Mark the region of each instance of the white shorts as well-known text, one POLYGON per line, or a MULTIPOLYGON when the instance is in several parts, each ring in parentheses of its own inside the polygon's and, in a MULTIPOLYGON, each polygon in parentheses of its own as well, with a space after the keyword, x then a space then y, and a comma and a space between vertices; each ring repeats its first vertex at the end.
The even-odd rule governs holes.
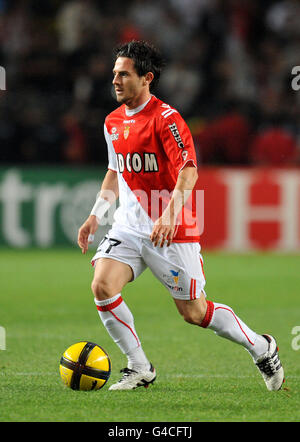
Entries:
POLYGON ((202 290, 204 294, 205 278, 203 270, 203 260, 200 252, 201 248, 199 243, 173 243, 169 246, 155 247, 151 241, 128 233, 121 230, 112 228, 102 240, 99 245, 96 253, 92 259, 93 266, 99 258, 107 258, 114 259, 129 265, 132 269, 133 273, 133 279, 136 279, 148 266, 154 275, 168 290, 175 299, 186 300, 191 300, 199 298, 202 290))

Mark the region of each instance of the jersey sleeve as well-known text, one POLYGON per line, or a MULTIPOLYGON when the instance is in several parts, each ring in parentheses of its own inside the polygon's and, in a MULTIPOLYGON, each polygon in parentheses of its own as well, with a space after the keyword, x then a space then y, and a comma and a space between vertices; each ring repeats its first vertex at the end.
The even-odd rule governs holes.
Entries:
POLYGON ((116 172, 117 172, 117 160, 115 150, 106 126, 106 124, 104 124, 104 134, 107 145, 108 153, 108 169, 112 170, 116 172))
POLYGON ((160 131, 162 144, 165 152, 169 159, 177 174, 186 166, 190 166, 197 167, 197 162, 195 149, 193 139, 190 131, 185 121, 177 111, 175 111, 165 118, 164 116, 160 119, 161 127, 160 131))

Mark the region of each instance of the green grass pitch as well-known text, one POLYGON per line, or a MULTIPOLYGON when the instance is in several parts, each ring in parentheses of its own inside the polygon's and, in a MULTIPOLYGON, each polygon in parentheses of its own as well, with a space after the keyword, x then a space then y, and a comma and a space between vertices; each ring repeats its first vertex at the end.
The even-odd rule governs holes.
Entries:
POLYGON ((269 392, 248 353, 241 347, 217 336, 211 331, 187 324, 180 317, 168 292, 147 270, 139 279, 125 288, 123 295, 134 315, 136 328, 148 357, 156 367, 158 374, 155 384, 147 389, 141 388, 128 392, 109 392, 109 385, 120 378, 119 370, 126 365, 126 359, 112 341, 100 322, 91 291, 92 268, 89 263, 92 253, 84 256, 77 250, 12 251, 7 249, 0 252, 1 293, 0 310, 0 325, 6 330, 6 350, 0 350, 0 421, 55 422, 79 422, 86 421, 121 422, 278 421, 300 421, 300 350, 292 344, 300 342, 292 333, 293 328, 300 325, 300 255, 260 254, 239 255, 219 253, 204 253, 207 298, 230 305, 239 317, 259 333, 270 333, 277 337, 281 359, 286 373, 285 388, 278 392, 269 392), (60 356, 69 345, 82 340, 93 341, 104 347, 111 357, 113 373, 103 390, 86 392, 73 391, 63 386, 58 371, 60 356))

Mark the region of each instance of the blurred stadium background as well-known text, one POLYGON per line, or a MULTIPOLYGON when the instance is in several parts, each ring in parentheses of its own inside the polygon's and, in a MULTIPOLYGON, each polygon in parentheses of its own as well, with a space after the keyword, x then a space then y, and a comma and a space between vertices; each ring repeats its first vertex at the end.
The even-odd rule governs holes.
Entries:
POLYGON ((188 123, 194 137, 200 169, 199 188, 205 189, 205 223, 202 244, 206 249, 246 250, 259 249, 298 251, 300 247, 300 91, 292 87, 292 68, 300 64, 300 2, 296 0, 125 0, 68 0, 0 0, 0 65, 6 70, 6 90, 0 90, 0 241, 3 246, 23 248, 35 246, 44 248, 58 245, 75 246, 78 227, 89 212, 106 168, 107 158, 103 129, 104 117, 117 106, 112 93, 112 48, 119 43, 134 39, 144 39, 152 42, 160 48, 167 62, 167 66, 156 94, 181 112, 188 123))

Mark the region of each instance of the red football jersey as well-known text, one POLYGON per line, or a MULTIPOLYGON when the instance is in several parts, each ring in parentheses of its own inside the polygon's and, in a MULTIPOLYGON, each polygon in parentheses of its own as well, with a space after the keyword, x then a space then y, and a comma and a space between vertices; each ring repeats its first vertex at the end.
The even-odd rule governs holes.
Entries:
MULTIPOLYGON (((159 217, 171 198, 180 171, 187 165, 197 167, 196 156, 193 140, 189 128, 177 110, 172 108, 153 95, 147 104, 133 111, 128 110, 124 104, 108 115, 105 121, 105 135, 108 146, 109 168, 118 173, 119 193, 120 205, 115 214, 115 221, 117 225, 134 232, 139 235, 149 237, 152 231, 154 221, 159 217)), ((200 238, 196 214, 196 204, 195 191, 193 191, 178 218, 178 226, 173 242, 199 242, 200 238)))

